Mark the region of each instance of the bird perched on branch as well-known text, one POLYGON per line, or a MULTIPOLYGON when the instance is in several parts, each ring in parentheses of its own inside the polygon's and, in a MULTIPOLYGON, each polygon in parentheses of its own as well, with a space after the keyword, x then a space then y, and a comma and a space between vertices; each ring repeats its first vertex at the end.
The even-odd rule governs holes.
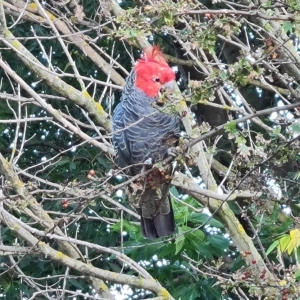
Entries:
MULTIPOLYGON (((178 139, 180 130, 179 125, 179 118, 174 115, 165 113, 152 104, 159 100, 160 90, 174 86, 175 82, 175 74, 173 70, 167 63, 158 47, 149 47, 145 52, 143 58, 139 59, 126 80, 126 84, 122 92, 121 100, 114 112, 113 121, 113 141, 116 152, 116 164, 121 168, 129 167, 126 172, 130 175, 135 175, 140 172, 145 165, 150 162, 153 164, 167 157, 173 142, 178 139)), ((142 232, 144 237, 152 239, 172 234, 175 230, 174 216, 169 195, 170 181, 169 170, 159 170, 157 167, 154 171, 131 184, 130 203, 140 213, 142 232)))

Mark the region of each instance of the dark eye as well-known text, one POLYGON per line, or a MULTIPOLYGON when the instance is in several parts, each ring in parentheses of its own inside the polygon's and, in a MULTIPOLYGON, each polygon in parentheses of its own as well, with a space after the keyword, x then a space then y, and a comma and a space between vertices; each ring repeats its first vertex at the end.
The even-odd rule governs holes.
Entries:
POLYGON ((159 77, 155 77, 154 80, 156 82, 160 82, 160 78, 159 77))

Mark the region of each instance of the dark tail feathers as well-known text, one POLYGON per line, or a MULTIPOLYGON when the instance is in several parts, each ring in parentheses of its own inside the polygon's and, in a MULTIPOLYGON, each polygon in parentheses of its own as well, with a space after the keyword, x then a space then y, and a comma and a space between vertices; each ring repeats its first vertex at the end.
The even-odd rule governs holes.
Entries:
POLYGON ((170 212, 167 214, 159 214, 155 216, 152 218, 146 218, 141 216, 141 223, 142 233, 145 238, 152 239, 172 235, 175 231, 175 224, 174 215, 171 203, 170 201, 170 212))

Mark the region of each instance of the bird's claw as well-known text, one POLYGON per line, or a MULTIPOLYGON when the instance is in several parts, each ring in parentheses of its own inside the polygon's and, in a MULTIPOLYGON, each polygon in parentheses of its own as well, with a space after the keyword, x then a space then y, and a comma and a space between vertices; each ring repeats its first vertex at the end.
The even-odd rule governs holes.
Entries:
POLYGON ((146 165, 152 165, 153 163, 152 162, 152 158, 148 158, 144 163, 146 165))
POLYGON ((168 155, 175 157, 178 155, 178 152, 176 148, 174 147, 172 147, 168 149, 168 155))

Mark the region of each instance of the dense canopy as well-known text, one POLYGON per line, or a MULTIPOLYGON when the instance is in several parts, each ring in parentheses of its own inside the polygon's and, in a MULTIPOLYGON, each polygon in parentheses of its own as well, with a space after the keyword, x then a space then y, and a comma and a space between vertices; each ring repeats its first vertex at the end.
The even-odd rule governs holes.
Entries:
POLYGON ((183 300, 246 299, 296 299, 300 297, 299 248, 300 243, 299 218, 299 110, 300 58, 299 54, 300 6, 297 0, 277 1, 224 0, 220 1, 173 1, 169 0, 123 1, 42 1, 0 0, 1 44, 0 77, 0 296, 5 299, 179 299, 183 300), (138 213, 129 205, 127 185, 134 180, 127 176, 114 163, 115 152, 111 142, 112 132, 112 114, 119 100, 126 79, 135 62, 149 45, 159 45, 167 62, 175 71, 179 91, 169 96, 161 110, 180 116, 182 136, 175 155, 152 167, 163 171, 168 164, 176 165, 170 191, 175 215, 176 233, 169 237, 149 240, 142 237, 138 213))

